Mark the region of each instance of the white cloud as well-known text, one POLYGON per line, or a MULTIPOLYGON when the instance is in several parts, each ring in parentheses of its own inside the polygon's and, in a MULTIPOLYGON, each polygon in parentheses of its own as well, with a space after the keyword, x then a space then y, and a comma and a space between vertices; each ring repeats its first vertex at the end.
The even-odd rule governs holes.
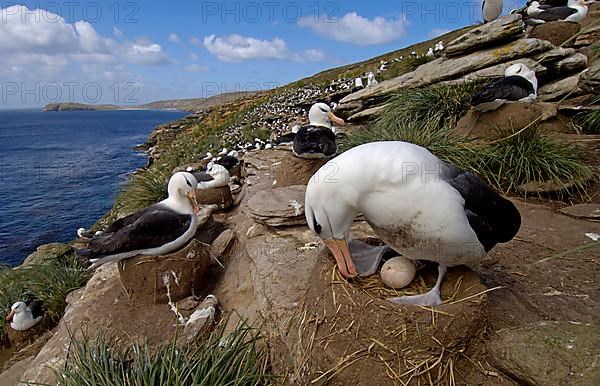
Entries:
POLYGON ((199 47, 202 47, 202 42, 199 38, 195 37, 193 37, 189 40, 192 45, 195 45, 199 47))
POLYGON ((191 64, 184 67, 184 71, 191 73, 195 73, 204 72, 208 71, 210 69, 206 66, 202 66, 197 64, 191 64))
POLYGON ((199 56, 195 53, 190 53, 188 56, 191 61, 197 61, 199 58, 199 56))
POLYGON ((317 62, 322 61, 325 59, 325 55, 323 51, 321 50, 312 49, 308 49, 299 54, 294 54, 292 57, 294 61, 299 62, 317 62))
POLYGON ((115 26, 113 26, 113 35, 118 38, 122 37, 123 36, 123 32, 118 28, 115 26))
POLYGON ((162 48, 159 44, 153 43, 132 43, 126 47, 124 56, 129 62, 137 64, 161 64, 168 63, 169 61, 166 55, 162 50, 162 48))
POLYGON ((169 40, 170 41, 174 43, 180 43, 180 39, 178 35, 175 33, 170 33, 168 38, 169 40))
POLYGON ((382 17, 376 17, 372 20, 362 17, 355 12, 351 12, 338 19, 326 19, 328 18, 316 19, 313 17, 306 17, 299 19, 298 26, 309 28, 321 36, 342 42, 365 46, 368 45, 376 45, 389 43, 400 38, 405 34, 407 22, 401 19, 389 20, 382 17))
POLYGON ((275 38, 272 40, 262 40, 251 37, 246 37, 235 34, 219 37, 213 34, 204 38, 204 45, 206 49, 222 61, 233 62, 238 62, 253 59, 285 59, 288 55, 288 51, 286 43, 282 38, 275 38))
POLYGON ((252 37, 243 36, 235 34, 224 36, 216 36, 215 34, 204 37, 204 45, 206 49, 220 60, 227 62, 239 62, 256 59, 265 59, 278 60, 287 59, 299 62, 318 61, 322 61, 325 57, 324 53, 320 50, 314 49, 308 49, 300 53, 295 53, 289 50, 286 41, 277 37, 271 40, 263 40, 252 37))
MULTIPOLYGON (((19 60, 21 64, 28 63, 39 63, 43 62, 50 66, 61 61, 63 66, 67 66, 71 61, 104 63, 117 62, 122 60, 137 64, 160 64, 168 62, 167 57, 160 45, 153 43, 119 43, 113 39, 101 36, 90 23, 83 21, 78 21, 72 24, 65 21, 61 16, 39 9, 31 10, 24 6, 17 5, 0 10, 0 17, 2 21, 0 25, 0 49, 3 54, 0 60, 12 62, 19 60)), ((113 34, 118 35, 123 33, 114 26, 113 34)))

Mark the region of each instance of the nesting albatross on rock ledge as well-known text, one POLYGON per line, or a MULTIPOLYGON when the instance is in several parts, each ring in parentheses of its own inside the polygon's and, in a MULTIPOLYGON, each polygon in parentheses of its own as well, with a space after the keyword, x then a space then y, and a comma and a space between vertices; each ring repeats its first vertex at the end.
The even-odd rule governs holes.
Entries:
POLYGON ((350 228, 356 216, 361 212, 374 231, 387 245, 411 260, 428 260, 439 263, 438 278, 434 288, 425 294, 388 299, 396 303, 432 306, 441 304, 440 286, 447 267, 459 265, 476 265, 496 243, 509 242, 516 234, 521 224, 520 214, 514 205, 494 191, 478 177, 455 167, 440 160, 426 149, 410 143, 391 141, 369 143, 349 150, 324 165, 316 174, 329 178, 310 178, 305 197, 305 214, 309 226, 324 242, 335 257, 340 273, 347 278, 354 277, 363 270, 364 256, 351 256, 348 245, 350 228))
POLYGON ((185 172, 174 173, 168 182, 168 198, 147 208, 115 221, 101 236, 91 239, 86 249, 77 250, 77 255, 91 259, 94 264, 89 268, 93 269, 108 262, 117 261, 139 255, 164 255, 175 251, 183 247, 195 234, 199 223, 197 215, 198 209, 194 199, 193 192, 198 183, 193 174, 185 172))

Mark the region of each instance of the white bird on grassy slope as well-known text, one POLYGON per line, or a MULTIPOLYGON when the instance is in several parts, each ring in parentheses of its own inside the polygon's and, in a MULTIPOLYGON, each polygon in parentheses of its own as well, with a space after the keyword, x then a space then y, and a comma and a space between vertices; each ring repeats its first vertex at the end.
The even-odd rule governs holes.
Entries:
POLYGON ((310 178, 305 195, 305 214, 309 226, 324 242, 334 256, 342 276, 350 278, 378 266, 381 258, 371 259, 361 256, 352 256, 348 245, 350 228, 356 216, 361 212, 374 231, 385 244, 409 259, 434 261, 439 264, 438 277, 434 288, 425 294, 389 299, 395 303, 433 306, 441 304, 440 286, 447 267, 459 265, 476 265, 495 244, 511 240, 517 233, 521 221, 519 212, 510 201, 502 197, 476 176, 443 162, 426 149, 410 143, 393 141, 369 143, 350 149, 324 165, 316 175, 324 175, 335 168, 334 183, 326 179, 310 178))
POLYGON ((42 302, 39 300, 34 300, 28 303, 22 302, 17 302, 12 305, 10 314, 5 319, 10 322, 11 328, 18 331, 24 331, 31 328, 43 318, 42 302))

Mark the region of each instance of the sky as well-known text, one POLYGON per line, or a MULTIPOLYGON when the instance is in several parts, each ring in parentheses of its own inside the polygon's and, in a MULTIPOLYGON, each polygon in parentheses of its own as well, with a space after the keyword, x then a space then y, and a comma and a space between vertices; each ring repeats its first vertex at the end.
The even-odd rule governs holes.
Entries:
MULTIPOLYGON (((114 0, 102 1, 70 0, 13 2, 0 0, 0 108, 32 108, 55 102, 108 103, 122 105, 133 105, 167 99, 207 97, 223 92, 263 90, 283 85, 327 69, 368 59, 459 28, 481 22, 481 0, 433 1, 429 0, 405 1, 376 0, 312 1, 205 1, 201 0, 141 1, 114 0)), ((504 1, 505 13, 524 4, 524 0, 504 1)))

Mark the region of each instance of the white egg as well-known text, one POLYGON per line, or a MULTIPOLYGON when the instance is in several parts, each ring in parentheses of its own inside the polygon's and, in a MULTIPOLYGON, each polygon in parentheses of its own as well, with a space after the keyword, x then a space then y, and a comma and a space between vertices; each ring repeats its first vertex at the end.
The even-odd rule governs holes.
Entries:
POLYGON ((381 269, 381 276, 383 283, 392 288, 399 289, 408 286, 413 280, 416 274, 416 268, 414 263, 410 260, 402 256, 398 256, 390 259, 384 263, 381 269))

